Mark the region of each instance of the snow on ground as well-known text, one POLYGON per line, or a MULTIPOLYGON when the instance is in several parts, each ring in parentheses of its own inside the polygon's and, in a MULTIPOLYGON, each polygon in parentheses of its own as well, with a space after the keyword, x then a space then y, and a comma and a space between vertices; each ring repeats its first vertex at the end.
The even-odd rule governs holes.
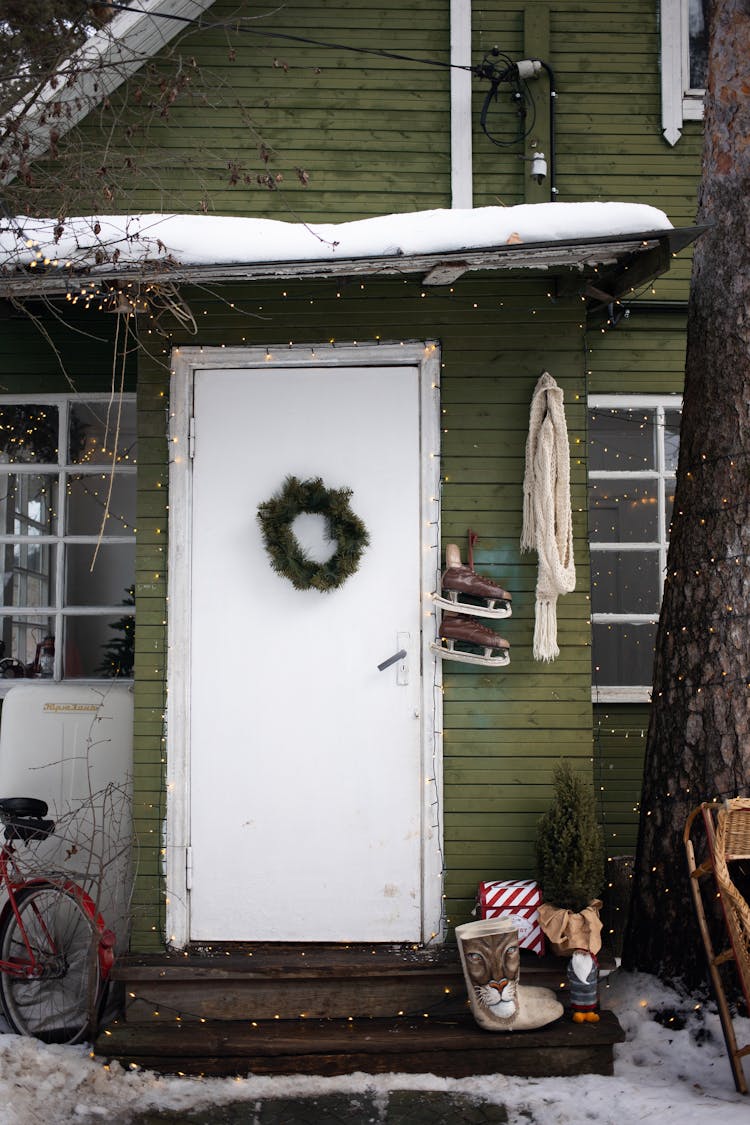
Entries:
MULTIPOLYGON (((135 1112, 162 1109, 186 1111, 239 1100, 251 1102, 278 1097, 402 1089, 461 1092, 507 1106, 510 1125, 565 1125, 587 1119, 601 1125, 632 1125, 656 1119, 682 1125, 746 1125, 750 1117, 750 1099, 736 1094, 717 1014, 712 1009, 682 998, 650 976, 616 973, 603 992, 603 1004, 616 1012, 627 1034, 627 1042, 616 1048, 615 1075, 610 1077, 526 1079, 487 1075, 458 1080, 425 1075, 348 1076, 320 1078, 306 1076, 234 1079, 161 1078, 150 1072, 124 1070, 91 1057, 88 1047, 46 1047, 33 1040, 8 1035, 0 1036, 0 1125, 90 1125, 107 1120, 108 1125, 126 1125, 135 1112)), ((739 1045, 750 1043, 750 1019, 737 1019, 734 1024, 739 1045)), ((750 1059, 744 1063, 750 1081, 750 1059)))
POLYGON ((154 214, 71 218, 63 220, 19 216, 0 222, 0 266, 6 268, 69 265, 106 269, 169 259, 177 265, 203 265, 366 258, 470 250, 512 244, 578 240, 669 230, 672 225, 662 210, 646 205, 616 202, 577 202, 427 211, 389 215, 343 223, 292 223, 259 218, 154 214))

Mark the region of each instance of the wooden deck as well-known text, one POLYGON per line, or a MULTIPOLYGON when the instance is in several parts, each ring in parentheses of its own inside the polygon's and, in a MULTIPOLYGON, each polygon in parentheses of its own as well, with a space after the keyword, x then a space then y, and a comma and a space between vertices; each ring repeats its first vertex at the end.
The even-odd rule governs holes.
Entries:
MULTIPOLYGON (((625 1037, 614 1014, 605 1011, 598 1024, 574 1024, 567 1016, 546 1028, 520 1033, 495 1033, 479 1030, 468 1010, 463 978, 455 947, 430 950, 417 947, 371 946, 285 946, 208 947, 188 953, 123 959, 114 971, 125 992, 125 1014, 102 1029, 94 1047, 99 1056, 167 1073, 228 1075, 305 1073, 327 1075, 347 1073, 427 1072, 456 1078, 485 1073, 532 1076, 612 1073, 613 1045, 625 1037)), ((564 1001, 564 961, 527 956, 522 967, 522 983, 553 987, 564 1001)))

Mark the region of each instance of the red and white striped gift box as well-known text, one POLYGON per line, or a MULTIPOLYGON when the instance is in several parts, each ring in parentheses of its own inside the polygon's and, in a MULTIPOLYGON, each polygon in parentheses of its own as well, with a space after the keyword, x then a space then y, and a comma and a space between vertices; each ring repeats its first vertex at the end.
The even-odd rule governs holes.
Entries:
POLYGON ((511 918, 518 927, 520 947, 531 951, 538 955, 545 955, 545 940, 539 924, 538 908, 542 900, 540 887, 534 880, 501 880, 481 883, 478 890, 478 906, 481 919, 491 919, 501 917, 511 918))

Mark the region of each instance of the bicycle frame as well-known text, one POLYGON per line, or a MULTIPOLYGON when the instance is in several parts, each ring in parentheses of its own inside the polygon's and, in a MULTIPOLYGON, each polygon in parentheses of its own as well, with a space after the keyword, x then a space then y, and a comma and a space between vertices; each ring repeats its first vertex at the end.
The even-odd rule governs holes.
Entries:
MULTIPOLYGON (((12 842, 6 842, 0 850, 0 884, 6 892, 7 900, 2 909, 3 915, 10 910, 14 914, 26 949, 27 959, 0 960, 0 972, 16 978, 35 979, 43 978, 49 967, 44 960, 38 957, 28 937, 16 897, 25 890, 39 886, 47 886, 51 882, 76 899, 88 918, 97 942, 97 956, 101 975, 104 982, 109 978, 115 959, 115 934, 107 928, 90 895, 70 879, 64 876, 54 879, 42 876, 29 878, 23 875, 15 861, 15 851, 12 842)), ((49 942, 50 949, 55 950, 55 942, 40 911, 33 903, 32 909, 36 921, 49 942)))

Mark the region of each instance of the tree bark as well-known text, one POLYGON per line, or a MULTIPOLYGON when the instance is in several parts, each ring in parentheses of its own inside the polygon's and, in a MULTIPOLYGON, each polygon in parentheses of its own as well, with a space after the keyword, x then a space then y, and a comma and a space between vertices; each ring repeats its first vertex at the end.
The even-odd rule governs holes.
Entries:
POLYGON ((682 837, 687 814, 704 800, 747 794, 750 781, 750 334, 750 38, 750 0, 713 0, 710 12, 708 78, 702 175, 697 222, 710 226, 696 244, 689 309, 686 369, 679 463, 664 596, 657 635, 653 699, 647 745, 633 898, 625 944, 624 965, 693 987, 706 981, 706 962, 694 915, 682 837))

